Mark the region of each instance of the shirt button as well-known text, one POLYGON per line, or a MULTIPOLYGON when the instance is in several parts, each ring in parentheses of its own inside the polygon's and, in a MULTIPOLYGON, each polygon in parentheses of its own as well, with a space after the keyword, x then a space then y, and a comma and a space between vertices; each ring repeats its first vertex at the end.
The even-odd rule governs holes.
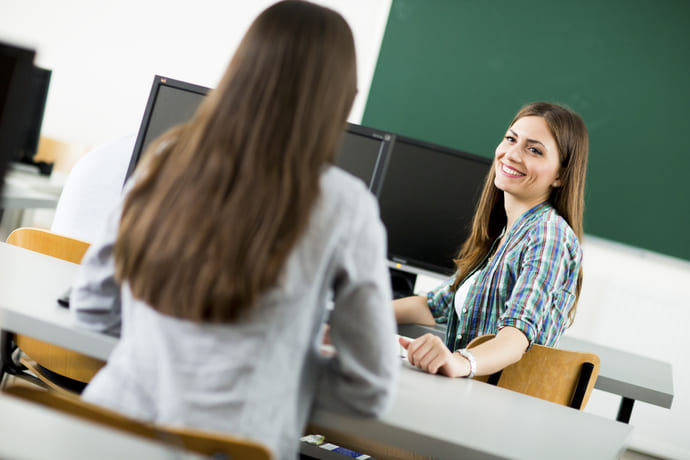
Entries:
POLYGON ((467 313, 467 309, 465 307, 463 310, 463 313, 467 313))
POLYGON ((458 339, 462 339, 462 334, 459 334, 458 337, 458 339))

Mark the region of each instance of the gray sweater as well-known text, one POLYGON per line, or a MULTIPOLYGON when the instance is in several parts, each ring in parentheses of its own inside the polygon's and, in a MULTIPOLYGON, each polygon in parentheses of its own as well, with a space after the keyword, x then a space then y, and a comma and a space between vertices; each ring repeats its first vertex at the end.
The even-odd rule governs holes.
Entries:
POLYGON ((120 210, 116 210, 101 241, 94 243, 87 253, 71 298, 71 309, 77 322, 86 328, 122 336, 106 365, 95 377, 82 395, 86 399, 143 420, 170 425, 182 425, 246 436, 270 446, 278 458, 296 458, 299 440, 313 404, 346 413, 375 417, 389 406, 399 369, 389 280, 385 259, 385 235, 375 200, 360 181, 332 166, 321 177, 321 195, 312 214, 309 227, 288 258, 278 285, 264 294, 248 319, 236 324, 198 324, 160 314, 145 303, 133 298, 126 284, 120 289, 113 279, 112 247, 117 232, 120 210), (329 302, 333 305, 329 320, 331 340, 337 351, 331 359, 319 353, 321 326, 329 315, 329 302))

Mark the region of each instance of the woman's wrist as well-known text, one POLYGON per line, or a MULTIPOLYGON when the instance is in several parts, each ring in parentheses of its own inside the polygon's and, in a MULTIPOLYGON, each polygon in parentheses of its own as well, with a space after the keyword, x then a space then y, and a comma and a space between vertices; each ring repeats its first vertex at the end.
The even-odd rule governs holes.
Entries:
POLYGON ((464 378, 469 376, 471 370, 470 367, 470 363, 468 359, 459 353, 459 350, 456 350, 453 354, 457 364, 456 367, 456 373, 452 376, 458 378, 464 378))
POLYGON ((462 361, 466 364, 466 371, 461 375, 462 377, 471 378, 475 376, 477 367, 476 361, 474 356, 472 352, 466 349, 460 349, 455 352, 460 356, 462 361))

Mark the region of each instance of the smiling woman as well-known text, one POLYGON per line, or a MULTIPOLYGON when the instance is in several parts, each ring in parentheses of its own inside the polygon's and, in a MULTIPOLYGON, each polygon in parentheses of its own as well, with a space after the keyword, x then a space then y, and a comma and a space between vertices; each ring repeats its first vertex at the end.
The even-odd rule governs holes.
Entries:
POLYGON ((495 165, 496 171, 495 186, 504 192, 508 217, 508 227, 510 228, 517 217, 541 202, 546 201, 550 195, 552 189, 560 186, 559 176, 560 170, 559 151, 554 138, 551 134, 548 126, 543 118, 535 116, 528 116, 517 120, 508 130, 503 140, 496 149, 496 158, 495 165))
POLYGON ((584 123, 577 113, 558 105, 538 101, 523 107, 514 118, 496 151, 494 166, 488 174, 469 237, 464 243, 456 260, 457 272, 453 277, 428 294, 395 301, 396 318, 400 324, 412 322, 432 325, 436 321, 449 323, 445 343, 431 335, 423 336, 413 342, 401 339, 401 344, 407 348, 409 362, 427 371, 455 377, 491 374, 517 361, 532 343, 553 346, 573 320, 582 279, 581 260, 582 217, 585 175, 588 151, 588 134, 584 123), (494 333, 496 337, 468 351, 464 348, 474 337, 494 333))

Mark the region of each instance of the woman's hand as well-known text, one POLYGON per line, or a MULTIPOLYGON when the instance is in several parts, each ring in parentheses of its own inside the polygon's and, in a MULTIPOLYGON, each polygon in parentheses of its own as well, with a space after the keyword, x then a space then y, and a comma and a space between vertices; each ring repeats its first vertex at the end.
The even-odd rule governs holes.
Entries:
POLYGON ((432 374, 440 373, 449 377, 463 377, 469 375, 470 369, 468 360, 456 353, 452 353, 438 336, 428 333, 412 341, 404 338, 399 338, 400 345, 407 350, 407 356, 409 363, 417 367, 432 374))

